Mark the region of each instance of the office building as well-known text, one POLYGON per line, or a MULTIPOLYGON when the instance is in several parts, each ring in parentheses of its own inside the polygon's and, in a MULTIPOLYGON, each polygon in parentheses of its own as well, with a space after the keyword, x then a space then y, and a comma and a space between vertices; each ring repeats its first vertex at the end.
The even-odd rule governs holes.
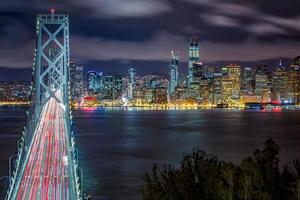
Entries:
POLYGON ((83 92, 84 87, 83 84, 83 66, 79 66, 73 61, 71 61, 70 64, 70 87, 71 97, 73 101, 80 101, 82 98, 84 93, 83 92))
POLYGON ((233 89, 232 98, 235 99, 239 99, 240 95, 241 79, 241 67, 240 65, 232 64, 228 66, 227 67, 227 75, 229 79, 232 79, 233 89))
POLYGON ((130 68, 128 74, 128 100, 133 100, 134 96, 134 92, 136 85, 136 69, 134 68, 130 68))
POLYGON ((272 81, 272 101, 275 102, 279 103, 284 102, 289 100, 287 92, 287 88, 288 80, 287 72, 282 68, 278 68, 273 72, 272 81))
POLYGON ((87 74, 87 83, 88 91, 89 95, 93 95, 101 93, 104 91, 104 80, 103 73, 99 73, 95 71, 88 71, 87 74))
POLYGON ((176 87, 178 86, 179 80, 178 66, 179 62, 178 60, 178 56, 174 55, 173 50, 171 53, 171 63, 169 67, 169 89, 168 94, 169 92, 169 97, 173 97, 173 96, 175 92, 176 87))
POLYGON ((199 50, 199 44, 198 37, 192 37, 190 42, 189 51, 188 69, 188 82, 189 86, 194 80, 193 79, 193 67, 195 63, 200 63, 199 50))
POLYGON ((243 68, 241 76, 241 93, 244 95, 252 95, 254 94, 255 86, 255 70, 251 68, 247 67, 245 68, 243 68))

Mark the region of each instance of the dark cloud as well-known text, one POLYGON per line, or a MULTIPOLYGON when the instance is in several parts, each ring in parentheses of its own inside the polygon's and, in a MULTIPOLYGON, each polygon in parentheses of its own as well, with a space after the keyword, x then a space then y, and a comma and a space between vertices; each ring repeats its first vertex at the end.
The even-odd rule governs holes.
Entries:
POLYGON ((196 35, 200 37, 201 57, 206 63, 229 61, 247 62, 266 59, 289 58, 296 56, 300 51, 300 4, 299 0, 207 0, 64 0, 59 1, 51 0, 11 0, 0 2, 0 65, 13 68, 24 67, 31 67, 33 54, 35 21, 35 14, 43 12, 48 12, 49 8, 55 7, 58 12, 69 13, 71 18, 71 53, 72 57, 83 64, 90 63, 99 64, 113 60, 136 60, 140 66, 147 61, 151 63, 155 62, 168 63, 171 50, 179 51, 181 61, 186 63, 188 42, 190 35, 196 35))

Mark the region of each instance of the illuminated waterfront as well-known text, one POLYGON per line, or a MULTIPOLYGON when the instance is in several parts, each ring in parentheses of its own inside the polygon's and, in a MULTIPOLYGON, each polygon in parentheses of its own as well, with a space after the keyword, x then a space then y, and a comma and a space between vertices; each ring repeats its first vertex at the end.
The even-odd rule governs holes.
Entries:
MULTIPOLYGON (((194 148, 200 148, 217 155, 222 159, 237 161, 246 155, 250 155, 255 148, 261 146, 264 140, 272 136, 282 147, 281 156, 283 160, 289 160, 300 157, 300 137, 298 133, 300 128, 300 112, 291 111, 275 112, 249 112, 234 110, 224 110, 220 109, 210 110, 160 110, 153 111, 141 110, 125 110, 118 108, 99 108, 89 108, 74 111, 75 120, 75 131, 80 149, 80 162, 85 171, 85 185, 96 199, 128 199, 140 199, 139 192, 142 176, 145 170, 150 170, 153 162, 178 164, 177 162, 185 153, 189 152, 194 148)), ((25 109, 18 107, 0 107, 0 118, 1 138, 0 142, 1 150, 0 158, 1 162, 0 171, 1 176, 7 174, 8 166, 7 158, 16 151, 16 143, 20 135, 25 119, 25 109)))

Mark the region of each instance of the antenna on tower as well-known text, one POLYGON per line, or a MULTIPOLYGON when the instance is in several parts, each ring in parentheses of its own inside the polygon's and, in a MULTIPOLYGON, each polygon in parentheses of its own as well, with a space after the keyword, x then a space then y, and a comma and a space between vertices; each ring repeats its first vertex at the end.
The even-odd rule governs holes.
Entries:
POLYGON ((282 66, 282 59, 280 59, 279 64, 280 69, 282 66))
POLYGON ((55 10, 56 9, 52 8, 50 10, 51 15, 54 15, 55 14, 55 10))

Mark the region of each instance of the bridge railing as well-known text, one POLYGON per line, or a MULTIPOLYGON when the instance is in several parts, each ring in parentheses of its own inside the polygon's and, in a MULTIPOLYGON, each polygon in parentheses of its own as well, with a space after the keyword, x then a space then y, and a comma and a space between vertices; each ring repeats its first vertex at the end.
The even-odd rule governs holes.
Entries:
POLYGON ((84 198, 83 181, 83 172, 81 168, 79 166, 78 157, 78 150, 76 147, 75 139, 75 135, 72 128, 73 128, 73 118, 70 104, 69 107, 69 114, 67 118, 68 120, 67 127, 69 134, 68 133, 70 153, 70 157, 69 159, 71 160, 73 168, 73 171, 75 175, 75 179, 76 189, 77 194, 76 194, 78 199, 82 199, 84 198))
POLYGON ((25 164, 24 162, 30 145, 33 138, 36 127, 37 122, 35 120, 33 108, 31 105, 26 113, 27 117, 27 122, 26 124, 23 128, 21 139, 19 139, 18 144, 17 156, 15 161, 15 165, 9 170, 12 170, 8 173, 11 174, 9 182, 9 185, 5 200, 6 199, 10 199, 15 188, 14 187, 16 183, 17 180, 21 178, 22 174, 20 173, 23 165, 25 164))

